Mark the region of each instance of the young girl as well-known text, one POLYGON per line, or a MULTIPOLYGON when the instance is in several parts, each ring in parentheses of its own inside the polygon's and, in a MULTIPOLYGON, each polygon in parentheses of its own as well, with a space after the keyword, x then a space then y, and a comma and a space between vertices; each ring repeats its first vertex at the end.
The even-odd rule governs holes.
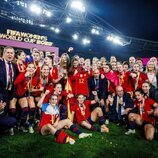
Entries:
POLYGON ((38 108, 39 106, 42 110, 42 116, 39 125, 39 130, 42 135, 46 135, 48 134, 55 135, 56 139, 57 142, 62 143, 68 143, 73 144, 75 143, 75 139, 74 139, 63 131, 61 129, 65 127, 68 127, 72 132, 76 133, 79 137, 79 139, 82 138, 89 137, 93 135, 91 134, 82 133, 69 119, 60 120, 60 118, 59 113, 60 113, 58 105, 57 106, 58 100, 58 96, 57 96, 54 94, 50 97, 49 102, 50 103, 42 104, 45 97, 49 92, 49 90, 46 90, 45 94, 42 97, 38 103, 38 108))

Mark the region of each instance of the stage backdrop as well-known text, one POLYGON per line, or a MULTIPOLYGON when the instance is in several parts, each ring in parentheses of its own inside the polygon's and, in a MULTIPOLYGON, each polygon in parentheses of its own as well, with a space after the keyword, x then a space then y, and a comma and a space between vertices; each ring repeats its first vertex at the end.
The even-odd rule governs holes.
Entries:
MULTIPOLYGON (((151 58, 142 58, 143 62, 143 65, 146 65, 147 63, 150 59, 151 58)), ((157 59, 158 62, 158 57, 156 57, 157 59)))
POLYGON ((23 32, 18 31, 9 29, 8 30, 7 28, 6 33, 0 33, 0 45, 7 46, 11 46, 16 48, 31 49, 34 47, 38 48, 39 50, 44 51, 54 52, 55 56, 58 57, 59 53, 59 48, 53 46, 53 42, 49 42, 47 36, 45 36, 34 34, 23 32))

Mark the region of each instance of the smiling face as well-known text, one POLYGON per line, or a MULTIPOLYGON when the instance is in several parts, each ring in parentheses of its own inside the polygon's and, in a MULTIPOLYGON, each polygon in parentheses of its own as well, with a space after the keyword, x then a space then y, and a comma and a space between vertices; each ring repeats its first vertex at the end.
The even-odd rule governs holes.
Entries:
POLYGON ((93 71, 93 75, 95 79, 99 79, 99 77, 100 73, 98 69, 96 69, 93 71))
POLYGON ((43 67, 42 65, 41 71, 42 75, 46 77, 49 75, 50 70, 48 65, 44 65, 43 67))
POLYGON ((120 63, 117 67, 118 72, 121 73, 123 72, 123 65, 121 64, 120 63))
POLYGON ((26 69, 27 73, 28 71, 30 75, 33 75, 34 74, 36 69, 34 64, 32 63, 28 64, 28 65, 26 69))
POLYGON ((85 96, 83 95, 78 95, 77 100, 79 104, 83 104, 85 99, 85 96))
POLYGON ((150 87, 148 83, 143 83, 142 85, 142 89, 145 94, 149 93, 150 87))
POLYGON ((4 49, 3 57, 5 60, 10 62, 13 61, 15 53, 14 54, 14 49, 12 48, 8 48, 4 49))
POLYGON ((122 86, 117 86, 116 89, 116 94, 120 97, 121 97, 125 94, 124 93, 122 86))
POLYGON ((142 94, 138 91, 135 92, 135 97, 138 101, 142 101, 143 99, 143 94, 142 94))
POLYGON ((156 71, 156 67, 154 62, 150 61, 147 63, 147 70, 150 71, 156 71))
POLYGON ((111 70, 109 66, 107 65, 105 65, 104 68, 103 68, 105 73, 107 73, 111 70))
POLYGON ((54 106, 55 105, 57 105, 58 101, 58 97, 56 95, 52 95, 50 99, 49 98, 49 103, 54 106))
POLYGON ((54 92, 58 95, 60 95, 62 91, 62 85, 60 84, 56 84, 55 89, 54 87, 54 92))
POLYGON ((39 52, 34 52, 33 54, 32 52, 33 60, 37 62, 40 60, 40 56, 39 52))
POLYGON ((27 60, 26 59, 26 55, 25 52, 22 51, 20 54, 19 56, 18 54, 18 59, 22 60, 23 61, 27 60))
POLYGON ((77 68, 79 64, 78 60, 74 60, 73 63, 73 67, 76 68, 77 68))
POLYGON ((47 57, 44 58, 44 62, 48 65, 52 65, 52 59, 51 58, 47 56, 47 57))
POLYGON ((68 56, 66 54, 62 54, 61 58, 61 62, 66 63, 68 62, 68 56))
POLYGON ((117 63, 115 62, 111 62, 112 70, 115 70, 113 71, 117 70, 117 63))
POLYGON ((79 60, 79 64, 82 65, 84 65, 85 61, 84 58, 80 58, 79 60))
POLYGON ((124 63, 123 68, 125 72, 128 71, 129 66, 127 65, 129 64, 125 64, 124 63))
POLYGON ((133 57, 130 57, 129 59, 129 63, 131 67, 135 62, 137 60, 133 57))

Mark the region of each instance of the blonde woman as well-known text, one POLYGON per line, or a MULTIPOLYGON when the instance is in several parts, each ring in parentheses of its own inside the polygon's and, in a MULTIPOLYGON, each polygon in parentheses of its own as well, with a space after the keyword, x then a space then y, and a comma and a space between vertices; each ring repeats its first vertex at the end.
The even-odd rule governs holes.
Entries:
POLYGON ((154 62, 152 61, 148 61, 146 68, 146 73, 150 84, 155 87, 156 90, 158 87, 158 76, 156 66, 154 62))

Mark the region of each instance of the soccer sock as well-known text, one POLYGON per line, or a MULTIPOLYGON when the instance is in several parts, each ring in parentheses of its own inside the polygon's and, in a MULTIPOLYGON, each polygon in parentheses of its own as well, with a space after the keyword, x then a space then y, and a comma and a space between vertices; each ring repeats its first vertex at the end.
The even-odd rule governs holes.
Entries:
POLYGON ((102 117, 99 117, 99 124, 102 125, 105 123, 105 119, 104 116, 100 116, 102 117))
POLYGON ((54 135, 56 136, 54 137, 58 137, 60 133, 60 130, 57 130, 54 135))
POLYGON ((15 108, 11 108, 10 110, 9 108, 9 115, 15 118, 16 118, 16 109, 15 108))
POLYGON ((56 137, 56 141, 59 143, 66 143, 68 137, 67 133, 61 130, 57 130, 54 135, 56 137))
POLYGON ((135 122, 133 121, 129 121, 129 129, 134 130, 135 128, 135 122))
POLYGON ((67 107, 66 106, 61 104, 60 107, 60 120, 66 119, 67 117, 67 107))
POLYGON ((103 115, 105 115, 106 114, 105 109, 105 105, 103 105, 102 107, 101 105, 102 112, 103 110, 103 115))
POLYGON ((30 108, 29 113, 29 121, 30 125, 34 124, 34 117, 36 108, 30 108))
POLYGON ((22 107, 21 120, 20 126, 21 124, 21 126, 25 126, 26 121, 28 113, 28 107, 24 107, 23 109, 22 107))
POLYGON ((71 125, 70 128, 70 130, 78 135, 82 133, 75 125, 71 125))
POLYGON ((100 132, 101 130, 101 129, 96 127, 92 125, 91 126, 90 130, 100 132))

